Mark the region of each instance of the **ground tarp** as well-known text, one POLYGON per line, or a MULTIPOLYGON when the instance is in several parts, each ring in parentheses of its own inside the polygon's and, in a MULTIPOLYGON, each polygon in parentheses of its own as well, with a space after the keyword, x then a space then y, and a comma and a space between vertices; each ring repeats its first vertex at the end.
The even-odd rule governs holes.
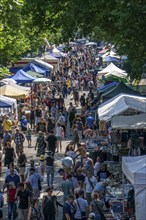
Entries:
POLYGON ((136 95, 140 96, 140 93, 134 90, 128 86, 126 85, 122 82, 119 83, 119 84, 114 87, 111 87, 111 89, 103 94, 102 95, 102 101, 105 101, 112 98, 121 93, 132 95, 136 95))
POLYGON ((129 116, 116 116, 111 119, 111 125, 113 129, 123 129, 121 130, 127 129, 131 129, 133 130, 138 129, 136 130, 141 129, 146 129, 146 112, 145 114, 141 114, 129 116))
POLYGON ((122 157, 122 170, 125 175, 134 187, 135 195, 135 204, 136 216, 136 220, 145 220, 146 218, 146 155, 142 156, 128 157, 122 157))
POLYGON ((110 63, 107 67, 102 70, 98 72, 98 75, 103 75, 107 73, 115 71, 121 73, 125 72, 125 71, 119 68, 115 65, 112 63, 110 63))
POLYGON ((125 111, 129 109, 132 109, 137 111, 141 113, 146 113, 146 98, 138 96, 136 96, 125 94, 120 94, 110 99, 99 106, 98 111, 98 115, 100 120, 109 121, 110 121, 113 116, 116 116, 125 111))
POLYGON ((18 83, 32 83, 35 78, 31 76, 25 72, 21 69, 22 70, 17 71, 15 75, 10 78, 13 79, 18 83))

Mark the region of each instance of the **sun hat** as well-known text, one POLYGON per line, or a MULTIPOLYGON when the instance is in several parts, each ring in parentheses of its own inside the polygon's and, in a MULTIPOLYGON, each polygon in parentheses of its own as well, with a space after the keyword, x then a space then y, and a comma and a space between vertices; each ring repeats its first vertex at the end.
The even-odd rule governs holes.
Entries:
POLYGON ((45 160, 45 156, 43 155, 41 155, 39 159, 40 161, 44 161, 45 160))
POLYGON ((39 136, 43 136, 43 132, 41 131, 39 131, 38 134, 39 136))
POLYGON ((89 216, 90 219, 95 219, 95 214, 94 213, 90 213, 89 216))

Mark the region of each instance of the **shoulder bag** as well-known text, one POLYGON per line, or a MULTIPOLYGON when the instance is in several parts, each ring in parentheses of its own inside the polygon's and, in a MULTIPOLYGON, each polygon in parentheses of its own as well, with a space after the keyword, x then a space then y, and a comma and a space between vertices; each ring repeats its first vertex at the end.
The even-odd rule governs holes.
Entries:
POLYGON ((85 211, 81 211, 81 209, 80 205, 78 201, 78 200, 77 198, 77 202, 81 215, 82 220, 83 219, 86 218, 86 212, 85 211))
POLYGON ((38 181, 38 188, 40 192, 42 189, 41 181, 40 180, 36 174, 35 176, 37 177, 38 181))
POLYGON ((99 212, 101 219, 102 220, 106 220, 106 219, 104 215, 98 206, 99 205, 95 202, 93 203, 96 205, 97 209, 99 212))
POLYGON ((88 176, 88 180, 92 188, 93 190, 94 188, 93 184, 89 177, 88 176))

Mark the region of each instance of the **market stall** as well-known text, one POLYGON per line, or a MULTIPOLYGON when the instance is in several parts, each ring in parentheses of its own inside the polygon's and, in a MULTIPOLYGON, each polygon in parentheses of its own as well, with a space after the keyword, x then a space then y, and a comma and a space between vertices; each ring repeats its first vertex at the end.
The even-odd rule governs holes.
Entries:
POLYGON ((9 113, 10 114, 14 117, 14 113, 16 117, 17 120, 18 116, 18 113, 17 100, 15 99, 3 96, 0 96, 0 103, 5 103, 5 105, 0 104, 0 115, 4 115, 9 113))
POLYGON ((124 174, 133 186, 134 187, 135 195, 135 208, 136 220, 145 220, 146 218, 146 156, 144 155, 145 156, 129 157, 123 157, 122 160, 122 170, 124 174))
POLYGON ((11 85, 6 85, 2 86, 0 90, 0 94, 3 96, 12 97, 12 98, 21 99, 19 98, 23 99, 27 98, 29 94, 29 91, 26 91, 19 88, 19 89, 14 87, 11 85))
POLYGON ((112 117, 116 116, 117 115, 135 115, 141 113, 146 113, 146 98, 138 96, 131 95, 125 94, 120 94, 110 99, 99 106, 98 110, 99 120, 103 120, 107 122, 110 121, 111 121, 112 117))

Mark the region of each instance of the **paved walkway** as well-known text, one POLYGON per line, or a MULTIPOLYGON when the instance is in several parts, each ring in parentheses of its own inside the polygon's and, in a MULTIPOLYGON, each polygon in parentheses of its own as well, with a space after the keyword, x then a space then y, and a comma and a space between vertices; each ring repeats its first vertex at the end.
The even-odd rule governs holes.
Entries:
MULTIPOLYGON (((62 182, 63 181, 61 176, 58 174, 58 170, 61 166, 62 168, 62 160, 64 157, 64 155, 65 149, 68 143, 70 142, 71 138, 67 132, 67 137, 63 140, 62 145, 62 152, 58 153, 55 154, 55 170, 54 187, 55 189, 54 194, 57 195, 58 201, 62 204, 63 204, 62 193, 59 189, 62 182)), ((34 149, 35 144, 36 140, 36 135, 34 134, 32 138, 32 147, 30 148, 27 147, 27 143, 25 140, 24 147, 24 151, 27 157, 28 162, 31 160, 29 159, 34 159, 35 161, 38 165, 39 167, 39 158, 36 157, 36 152, 34 149)), ((40 198, 42 199, 45 194, 46 194, 45 191, 47 187, 46 180, 46 176, 44 176, 44 178, 42 186, 43 189, 41 193, 40 198)), ((4 166, 2 172, 2 177, 0 177, 0 188, 2 188, 5 177, 5 173, 6 169, 4 166)), ((4 194, 5 202, 4 209, 3 207, 4 215, 4 220, 7 220, 7 207, 6 198, 6 194, 4 194)), ((59 207, 58 210, 56 217, 56 220, 61 220, 62 212, 62 207, 59 207)), ((70 100, 70 95, 65 101, 66 106, 69 104, 70 100)), ((80 110, 80 105, 77 109, 78 113, 80 110)), ((69 127, 65 130, 69 131, 69 127)), ((17 159, 16 160, 17 162, 17 159)))

